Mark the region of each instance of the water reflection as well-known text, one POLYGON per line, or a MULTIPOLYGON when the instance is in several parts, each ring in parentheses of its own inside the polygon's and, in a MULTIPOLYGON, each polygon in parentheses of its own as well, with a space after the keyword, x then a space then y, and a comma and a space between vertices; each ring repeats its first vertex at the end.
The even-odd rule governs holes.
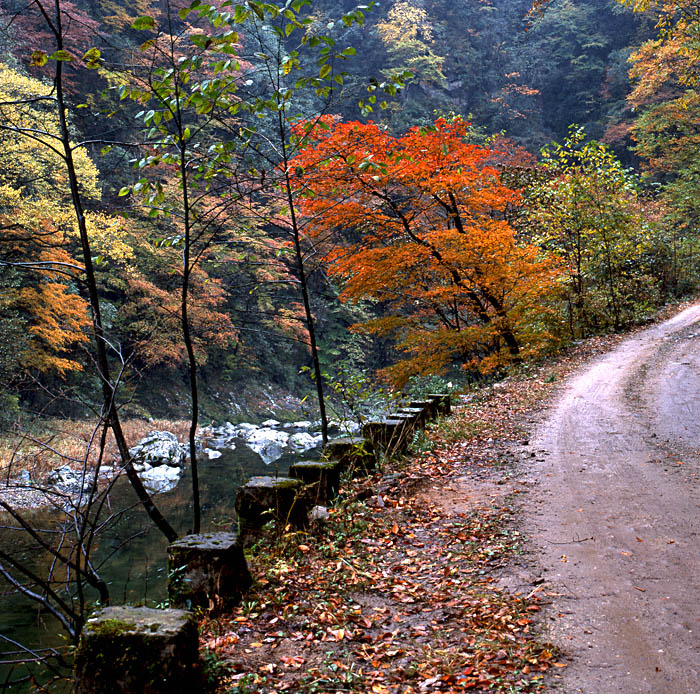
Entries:
MULTIPOLYGON (((100 535, 93 553, 93 560, 103 578, 108 584, 112 604, 133 603, 159 604, 166 598, 167 568, 167 541, 148 519, 126 479, 118 479, 110 493, 107 514, 124 510, 100 535)), ((306 451, 303 455, 287 452, 273 463, 266 466, 259 455, 244 445, 239 445, 235 450, 223 449, 221 457, 208 461, 205 455, 200 462, 200 481, 203 531, 235 529, 234 499, 237 488, 252 475, 286 474, 291 464, 301 458, 310 459, 315 451, 306 451)), ((66 641, 55 618, 37 608, 36 603, 16 593, 7 583, 2 582, 0 597, 0 634, 33 649, 66 646, 66 641)), ((155 497, 158 507, 180 535, 187 534, 192 526, 191 476, 187 470, 176 488, 155 497)), ((45 575, 47 557, 35 551, 35 546, 23 532, 5 529, 0 534, 0 542, 5 550, 17 555, 40 575, 45 575)), ((2 662, 0 666, 0 691, 25 692, 36 691, 35 685, 28 683, 10 687, 9 682, 27 676, 27 670, 12 667, 8 662, 16 659, 18 648, 6 640, 0 647, 2 662)), ((47 528, 56 521, 47 510, 38 510, 27 514, 33 525, 47 528)), ((90 599, 97 600, 96 592, 90 599)))

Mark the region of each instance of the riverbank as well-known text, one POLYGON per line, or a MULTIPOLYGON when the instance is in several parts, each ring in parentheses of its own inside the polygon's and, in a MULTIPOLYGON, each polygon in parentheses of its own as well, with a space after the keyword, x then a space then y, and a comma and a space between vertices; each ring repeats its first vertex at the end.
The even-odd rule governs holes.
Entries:
MULTIPOLYGON (((24 508, 40 506, 45 503, 42 491, 32 489, 32 484, 46 479, 50 472, 64 465, 77 469, 94 470, 100 455, 95 417, 63 418, 22 413, 11 431, 0 432, 0 500, 24 508)), ((305 400, 263 380, 235 390, 222 385, 204 384, 201 395, 204 404, 200 418, 200 433, 215 425, 215 421, 224 422, 261 421, 272 418, 283 421, 314 418, 314 408, 305 400)), ((122 413, 122 427, 128 444, 131 448, 152 431, 169 431, 183 444, 187 441, 189 428, 189 400, 184 382, 180 384, 165 384, 142 402, 134 401, 125 404, 122 413)), ((101 467, 116 472, 114 464, 119 458, 113 435, 108 433, 101 467)))
MULTIPOLYGON (((58 468, 67 465, 76 470, 93 471, 100 459, 99 433, 93 421, 50 418, 42 419, 37 418, 18 434, 10 432, 0 437, 0 500, 20 509, 34 508, 50 503, 45 493, 37 487, 44 485, 49 474, 58 468)), ((133 446, 151 431, 156 430, 170 431, 183 443, 186 439, 190 423, 183 420, 133 418, 122 422, 128 445, 133 446)), ((111 431, 106 440, 101 465, 103 476, 109 478, 118 472, 118 451, 111 431)))
MULTIPOLYGON (((5 472, 3 482, 0 486, 0 503, 6 503, 17 509, 36 508, 57 503, 64 504, 70 499, 77 502, 79 496, 92 486, 99 461, 98 485, 112 482, 122 471, 120 458, 111 433, 102 453, 96 443, 98 435, 83 422, 51 420, 42 424, 42 434, 19 439, 15 445, 15 457, 5 472), (82 459, 68 453, 73 447, 83 451, 82 459)), ((285 455, 302 455, 319 447, 322 443, 321 424, 319 420, 298 420, 285 423, 269 418, 259 423, 243 422, 201 427, 197 432, 196 439, 198 460, 202 466, 243 445, 257 455, 265 466, 273 465, 285 455)), ((188 436, 190 423, 183 421, 153 420, 143 421, 126 420, 124 427, 134 467, 145 487, 152 495, 174 490, 188 465, 189 451, 188 436)), ((330 436, 353 435, 359 428, 358 422, 329 420, 330 436)))

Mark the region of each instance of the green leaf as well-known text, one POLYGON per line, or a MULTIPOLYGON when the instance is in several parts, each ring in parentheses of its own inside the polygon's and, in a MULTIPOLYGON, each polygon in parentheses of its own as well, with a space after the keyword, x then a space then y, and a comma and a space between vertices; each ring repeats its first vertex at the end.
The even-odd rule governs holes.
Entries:
POLYGON ((130 192, 130 188, 127 186, 120 188, 118 195, 121 197, 128 195, 130 192))
POLYGON ((101 62, 101 53, 99 49, 92 47, 84 54, 82 59, 88 69, 96 69, 100 66, 101 62))
POLYGON ((154 18, 146 15, 138 17, 132 24, 130 28, 137 30, 146 30, 153 29, 157 26, 154 18))
POLYGON ((36 50, 32 52, 30 65, 40 67, 46 64, 47 60, 48 60, 47 55, 44 51, 40 50, 36 50))
POLYGON ((261 21, 264 20, 264 11, 261 5, 261 3, 249 1, 248 6, 257 16, 261 21))
POLYGON ((194 34, 189 37, 192 43, 196 46, 201 49, 205 49, 207 43, 210 39, 206 36, 201 34, 194 34))
POLYGON ((327 63, 321 67, 319 74, 320 79, 324 79, 330 74, 331 70, 331 66, 327 63))
POLYGON ((67 51, 63 50, 58 50, 51 54, 49 58, 57 61, 66 62, 70 62, 75 59, 73 55, 67 51))

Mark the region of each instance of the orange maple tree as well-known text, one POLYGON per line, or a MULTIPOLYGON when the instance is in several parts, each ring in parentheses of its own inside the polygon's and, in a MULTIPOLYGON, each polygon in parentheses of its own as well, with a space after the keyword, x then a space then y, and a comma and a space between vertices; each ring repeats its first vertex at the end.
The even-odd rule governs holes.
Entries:
POLYGON ((501 183, 497 164, 508 152, 466 142, 464 120, 438 119, 430 129, 414 128, 402 137, 392 137, 374 123, 343 123, 328 117, 310 124, 301 122, 296 128, 303 147, 294 162, 299 203, 311 239, 324 250, 330 274, 343 282, 342 300, 370 299, 379 302, 379 316, 362 327, 370 332, 392 336, 405 357, 383 374, 399 386, 414 374, 439 373, 455 363, 487 370, 541 350, 547 339, 548 302, 554 291, 557 267, 534 246, 519 242, 503 215, 508 206, 519 203, 519 193, 501 183))
POLYGON ((26 273, 20 286, 5 289, 7 306, 20 310, 27 320, 26 343, 16 356, 18 363, 24 368, 44 373, 53 372, 63 375, 67 372, 83 370, 81 364, 74 357, 73 350, 88 341, 88 329, 91 323, 87 303, 78 293, 76 283, 82 269, 70 254, 68 240, 63 232, 44 220, 37 220, 36 229, 28 230, 13 222, 11 217, 0 213, 0 227, 2 234, 0 241, 0 267, 19 267, 26 273))

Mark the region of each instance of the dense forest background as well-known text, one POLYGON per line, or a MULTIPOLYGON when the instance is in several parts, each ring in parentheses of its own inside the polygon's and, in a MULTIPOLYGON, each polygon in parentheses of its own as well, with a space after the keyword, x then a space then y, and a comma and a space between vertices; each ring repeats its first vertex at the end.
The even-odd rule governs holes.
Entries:
POLYGON ((430 378, 472 380, 558 349, 572 340, 646 320, 662 303, 696 289, 697 108, 693 6, 627 7, 603 0, 558 0, 541 9, 517 0, 398 0, 358 8, 351 2, 226 5, 78 0, 49 6, 2 0, 0 93, 0 421, 8 427, 29 410, 76 417, 89 409, 100 388, 100 370, 90 369, 90 330, 95 315, 83 276, 85 261, 64 154, 56 150, 62 127, 56 112, 56 67, 59 62, 74 165, 89 238, 109 358, 120 377, 120 403, 130 415, 177 415, 190 406, 184 390, 196 365, 207 419, 229 418, 235 405, 262 398, 268 386, 303 397, 311 391, 310 320, 323 377, 339 390, 375 372, 397 386, 411 387, 430 378), (191 335, 182 338, 183 310, 191 335))

